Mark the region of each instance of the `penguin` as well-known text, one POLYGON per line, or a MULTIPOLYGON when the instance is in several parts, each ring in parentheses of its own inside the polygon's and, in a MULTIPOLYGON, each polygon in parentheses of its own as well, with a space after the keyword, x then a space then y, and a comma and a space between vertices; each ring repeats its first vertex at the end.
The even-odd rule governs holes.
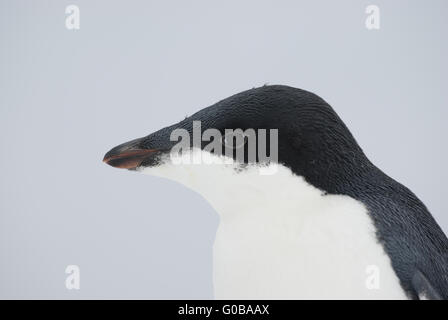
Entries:
MULTIPOLYGON (((143 137, 118 145, 105 154, 103 161, 112 166, 175 180, 202 195, 218 213, 220 219, 213 248, 213 282, 215 299, 448 299, 448 239, 423 203, 407 188, 384 173, 369 160, 347 127, 330 105, 316 94, 301 89, 280 85, 268 85, 238 93, 207 107, 177 123, 143 137), (262 130, 276 130, 277 140, 273 148, 268 140, 266 153, 276 151, 276 161, 262 157, 237 157, 235 152, 224 153, 230 147, 218 136, 195 144, 191 142, 181 155, 172 151, 180 141, 173 138, 173 132, 179 129, 194 135, 194 123, 200 122, 200 135, 210 128, 225 137, 227 129, 254 130, 257 138, 272 137, 268 134, 261 135, 262 130), (180 158, 188 159, 208 159, 208 161, 176 161, 180 158), (270 174, 261 174, 260 168, 273 169, 270 174), (206 147, 213 139, 215 148, 206 147)), ((247 151, 249 146, 244 138, 239 147, 247 151)))

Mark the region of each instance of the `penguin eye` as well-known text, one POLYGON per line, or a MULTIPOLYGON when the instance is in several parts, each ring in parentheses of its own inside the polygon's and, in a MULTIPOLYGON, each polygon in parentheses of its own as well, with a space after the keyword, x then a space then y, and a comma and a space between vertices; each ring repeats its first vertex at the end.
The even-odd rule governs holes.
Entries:
POLYGON ((228 136, 230 135, 223 135, 221 139, 221 142, 223 146, 227 148, 228 147, 230 146, 231 142, 231 137, 228 136))
POLYGON ((222 144, 227 148, 238 149, 245 146, 248 142, 248 136, 246 135, 242 132, 238 131, 234 131, 234 132, 226 134, 222 137, 222 144))

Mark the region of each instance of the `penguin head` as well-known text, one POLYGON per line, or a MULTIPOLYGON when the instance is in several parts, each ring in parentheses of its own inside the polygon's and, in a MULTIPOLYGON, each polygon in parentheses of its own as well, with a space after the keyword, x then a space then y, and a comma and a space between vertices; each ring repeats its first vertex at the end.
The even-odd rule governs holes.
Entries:
POLYGON ((328 169, 344 175, 353 170, 353 161, 364 160, 363 154, 350 132, 330 106, 323 99, 312 93, 291 87, 275 85, 256 88, 236 94, 200 111, 178 123, 137 139, 119 145, 107 152, 103 161, 114 167, 140 171, 153 172, 151 169, 159 168, 173 161, 173 154, 184 153, 180 162, 183 169, 202 163, 194 160, 196 156, 209 158, 205 164, 233 164, 233 168, 243 169, 251 165, 262 167, 279 164, 306 178, 313 180, 331 179, 328 169), (184 139, 183 146, 179 148, 179 141, 184 139), (173 153, 174 149, 180 152, 173 153))

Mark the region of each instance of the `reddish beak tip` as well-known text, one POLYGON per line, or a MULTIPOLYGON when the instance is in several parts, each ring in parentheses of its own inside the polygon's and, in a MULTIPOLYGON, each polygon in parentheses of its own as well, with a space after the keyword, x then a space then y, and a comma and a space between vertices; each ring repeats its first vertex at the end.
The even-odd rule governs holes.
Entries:
POLYGON ((106 154, 103 159, 103 162, 109 165, 117 168, 130 169, 134 169, 141 165, 141 164, 148 156, 158 150, 153 149, 137 149, 123 150, 120 148, 114 148, 106 154))

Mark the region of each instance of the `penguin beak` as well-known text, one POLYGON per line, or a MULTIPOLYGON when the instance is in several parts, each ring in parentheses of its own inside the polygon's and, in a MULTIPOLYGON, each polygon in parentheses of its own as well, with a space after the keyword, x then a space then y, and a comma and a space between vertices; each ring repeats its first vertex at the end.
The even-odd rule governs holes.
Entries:
POLYGON ((159 150, 155 149, 144 149, 139 147, 140 143, 143 138, 139 138, 119 145, 113 148, 108 152, 104 155, 103 162, 107 163, 107 164, 117 168, 130 169, 130 170, 135 169, 142 164, 142 162, 150 157, 159 150))

